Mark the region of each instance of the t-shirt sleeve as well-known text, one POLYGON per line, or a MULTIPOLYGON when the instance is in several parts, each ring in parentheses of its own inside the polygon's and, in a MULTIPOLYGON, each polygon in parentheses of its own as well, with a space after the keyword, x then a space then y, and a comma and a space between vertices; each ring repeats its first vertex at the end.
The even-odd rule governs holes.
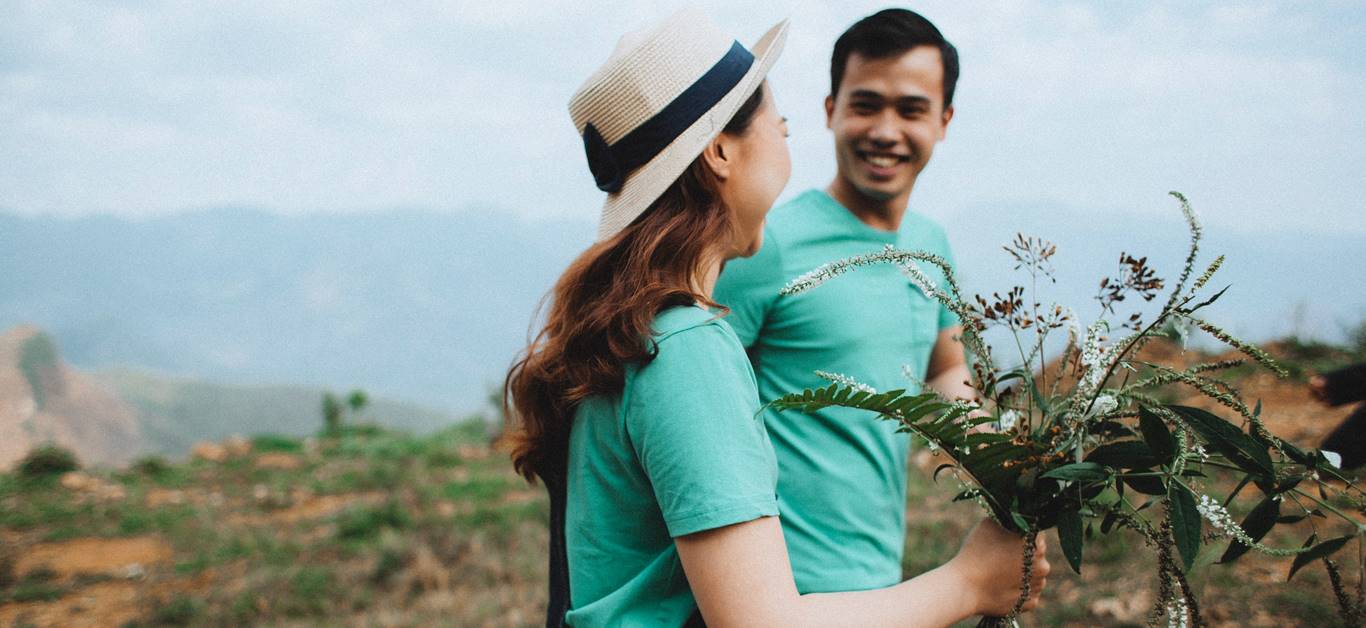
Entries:
POLYGON ((706 324, 670 335, 659 343, 657 357, 635 374, 624 396, 627 432, 636 454, 648 477, 671 536, 676 537, 778 514, 776 495, 776 462, 762 421, 756 417, 758 402, 753 375, 743 351, 733 337, 717 324, 706 324))
POLYGON ((736 258, 727 262, 713 292, 713 299, 731 310, 725 319, 745 347, 751 347, 757 340, 765 319, 772 305, 779 297, 778 292, 790 278, 783 276, 780 247, 771 230, 766 226, 764 232, 764 241, 759 251, 749 258, 736 258))
MULTIPOLYGON (((938 235, 940 254, 949 264, 961 283, 961 276, 946 235, 941 228, 938 235)), ((941 330, 962 324, 959 317, 945 304, 939 302, 938 327, 941 330)), ((946 281, 943 287, 947 289, 946 281)))

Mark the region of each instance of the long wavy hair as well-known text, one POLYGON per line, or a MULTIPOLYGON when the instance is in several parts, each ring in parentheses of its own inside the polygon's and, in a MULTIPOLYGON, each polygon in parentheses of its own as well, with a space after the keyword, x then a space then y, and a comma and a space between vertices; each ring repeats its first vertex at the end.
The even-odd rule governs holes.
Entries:
MULTIPOLYGON (((615 235, 588 248, 574 260, 552 288, 546 323, 511 368, 504 383, 503 405, 509 424, 501 442, 509 449, 515 469, 530 481, 544 473, 549 463, 566 455, 570 428, 577 406, 590 396, 618 394, 623 389, 627 365, 648 363, 656 353, 650 326, 658 313, 672 306, 698 304, 716 308, 722 307, 696 290, 706 265, 719 245, 733 238, 733 214, 720 198, 718 179, 699 155, 686 171, 632 223, 615 235)), ((762 103, 764 90, 761 86, 748 98, 722 132, 743 136, 762 103)))

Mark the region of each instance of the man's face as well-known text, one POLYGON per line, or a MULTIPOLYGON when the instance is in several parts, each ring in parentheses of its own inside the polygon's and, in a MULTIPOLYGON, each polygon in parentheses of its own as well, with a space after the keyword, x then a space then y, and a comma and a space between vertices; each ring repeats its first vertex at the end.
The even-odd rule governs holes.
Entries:
POLYGON ((953 109, 943 107, 943 69, 939 49, 928 46, 920 46, 895 56, 873 59, 855 53, 850 56, 837 94, 826 99, 827 126, 834 132, 838 173, 855 191, 871 200, 881 202, 908 196, 919 174, 929 161, 935 144, 944 138, 953 109))

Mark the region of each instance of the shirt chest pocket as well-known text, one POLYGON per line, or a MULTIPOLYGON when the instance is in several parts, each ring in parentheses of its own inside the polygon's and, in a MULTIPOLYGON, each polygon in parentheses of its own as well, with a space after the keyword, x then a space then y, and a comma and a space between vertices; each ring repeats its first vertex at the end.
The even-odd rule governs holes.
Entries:
POLYGON ((937 340, 939 329, 939 314, 941 307, 938 301, 927 295, 919 288, 909 281, 904 285, 907 292, 908 305, 907 312, 911 345, 918 350, 929 350, 937 340))

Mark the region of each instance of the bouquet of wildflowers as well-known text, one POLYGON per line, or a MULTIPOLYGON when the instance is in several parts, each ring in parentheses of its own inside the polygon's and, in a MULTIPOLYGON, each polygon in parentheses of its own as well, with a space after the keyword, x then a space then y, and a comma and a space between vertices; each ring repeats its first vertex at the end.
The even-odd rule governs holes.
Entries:
MULTIPOLYGON (((869 410, 918 436, 949 459, 933 473, 948 472, 964 485, 958 499, 976 500, 1002 525, 1026 535, 1026 572, 1016 612, 1028 596, 1029 562, 1039 532, 1055 528, 1062 553, 1079 574, 1088 531, 1137 533, 1158 559, 1157 598, 1148 620, 1182 626, 1205 624, 1187 576, 1203 543, 1228 542, 1219 562, 1231 563, 1250 550, 1294 558, 1288 575, 1317 560, 1326 564, 1344 623, 1360 626, 1366 610, 1361 582, 1350 595, 1332 556, 1354 538, 1360 544, 1366 527, 1348 512, 1366 513, 1366 494, 1339 472, 1340 457, 1333 452, 1303 449, 1270 433, 1261 419, 1261 404, 1249 407, 1234 387, 1211 374, 1249 362, 1285 377, 1286 371, 1261 349, 1237 339, 1203 318, 1203 314, 1228 288, 1203 297, 1202 292, 1224 260, 1220 255, 1192 280, 1202 229, 1184 196, 1174 192, 1190 229, 1190 249, 1179 277, 1170 287, 1148 267, 1146 259, 1121 254, 1119 274, 1099 282, 1100 317, 1085 327, 1071 309, 1027 300, 1023 286, 969 302, 961 296, 952 268, 940 256, 892 248, 827 264, 789 282, 783 295, 807 292, 842 274, 870 264, 895 264, 922 290, 958 314, 979 402, 949 401, 932 392, 878 391, 840 374, 820 373, 831 385, 784 396, 770 403, 780 409, 812 410, 834 405, 869 410), (1139 349, 1157 336, 1184 340, 1193 329, 1203 330, 1246 357, 1178 368, 1143 359, 1139 349), (992 326, 1007 329, 1019 353, 1019 365, 1000 369, 981 333, 992 326), (1321 520, 1301 547, 1271 547, 1261 542, 1276 525, 1321 520), (1187 387, 1212 400, 1228 418, 1200 408, 1163 402, 1154 391, 1170 385, 1187 387), (1129 296, 1152 302, 1166 288, 1166 302, 1149 321, 1139 313, 1121 316, 1116 307, 1129 296), (1051 365, 1045 359, 1045 345, 1052 334, 1066 335, 1065 348, 1051 365), (1227 507, 1237 498, 1256 503, 1240 522, 1231 516, 1227 507), (1221 496, 1212 475, 1232 473, 1237 485, 1221 496), (944 285, 937 285, 919 265, 931 264, 943 270, 944 285)), ((1005 248, 1032 282, 1053 279, 1051 259, 1057 248, 1043 239, 1019 237, 1005 248)))

